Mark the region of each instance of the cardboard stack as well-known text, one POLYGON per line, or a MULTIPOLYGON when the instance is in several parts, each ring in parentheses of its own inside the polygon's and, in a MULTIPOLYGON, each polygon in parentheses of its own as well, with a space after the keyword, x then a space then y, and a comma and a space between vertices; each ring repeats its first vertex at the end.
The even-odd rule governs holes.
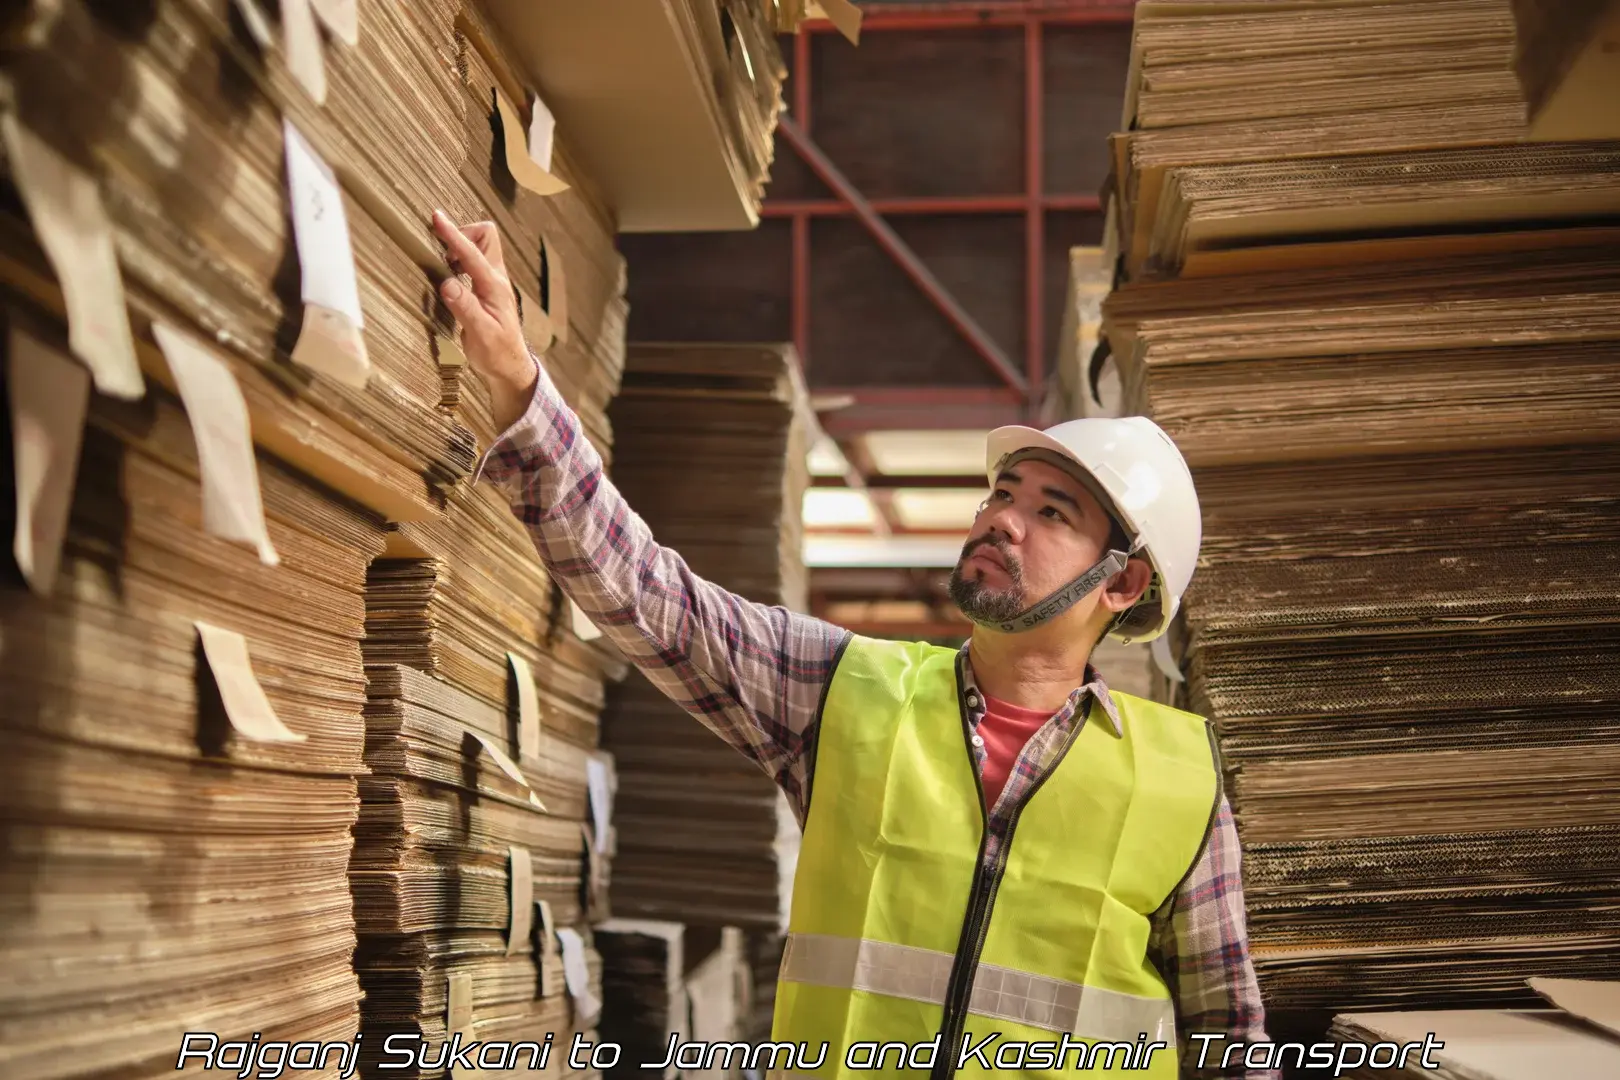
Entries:
POLYGON ((7 331, 7 522, 18 573, 0 592, 0 724, 14 740, 4 801, 12 835, 0 1048, 7 1075, 35 1077, 172 1073, 185 1031, 233 1039, 348 1042, 364 1031, 367 1069, 388 1033, 567 1042, 599 1012, 600 972, 588 925, 606 916, 613 771, 596 738, 604 679, 623 671, 548 579, 510 508, 470 473, 497 432, 435 289, 447 271, 428 219, 440 207, 458 221, 495 220, 528 336, 605 456, 611 447, 606 412, 623 368, 624 265, 613 249, 614 216, 568 156, 566 136, 538 138, 534 102, 475 8, 454 0, 318 5, 284 3, 279 24, 254 0, 171 0, 132 7, 69 0, 23 7, 7 17, 0 263, 7 331))
POLYGON ((1528 106, 1531 134, 1538 139, 1620 139, 1620 120, 1612 106, 1620 87, 1620 3, 1611 0, 1511 0, 1516 29, 1515 70, 1528 106))
POLYGON ((374 562, 368 582, 367 675, 370 682, 366 779, 353 875, 361 941, 357 962, 367 993, 367 1029, 418 1032, 429 1041, 442 1038, 446 980, 469 975, 479 1010, 475 1037, 538 1041, 550 1032, 587 1029, 598 1009, 600 969, 590 945, 589 924, 606 915, 606 859, 611 850, 611 761, 595 750, 605 660, 578 637, 517 520, 493 492, 481 487, 454 499, 439 522, 400 526, 390 537, 389 556, 374 562))
MULTIPOLYGON (((612 760, 596 750, 604 679, 624 670, 546 573, 523 527, 493 487, 461 485, 432 520, 397 524, 367 580, 368 767, 353 871, 360 943, 356 961, 365 989, 367 1030, 418 1034, 431 1044, 451 1033, 458 979, 472 994, 468 1038, 537 1042, 590 1031, 600 1013, 601 964, 591 943, 590 924, 606 916, 612 785, 612 760)), ((529 96, 496 30, 472 7, 454 25, 466 151, 458 178, 476 197, 476 215, 499 229, 503 259, 518 294, 527 336, 605 459, 612 456, 605 411, 623 367, 624 267, 613 248, 613 217, 567 157, 565 135, 557 137, 551 171, 536 176, 510 140, 529 96)), ((485 447, 497 436, 482 385, 462 369, 447 373, 444 383, 485 447)))
MULTIPOLYGON (((1536 1080, 1549 1074, 1576 1080, 1603 1080, 1620 1072, 1620 982, 1533 978, 1528 985, 1542 998, 1537 1007, 1518 1010, 1454 1010, 1421 1012, 1348 1014, 1335 1017, 1331 1036, 1370 1048, 1363 1052, 1366 1064, 1341 1073, 1353 1080, 1372 1080, 1376 1077, 1443 1078, 1447 1080, 1536 1080)), ((1345 1061, 1353 1066, 1356 1056, 1353 1046, 1345 1061)))
MULTIPOLYGON (((803 611, 807 602, 800 512, 808 479, 807 450, 815 424, 791 347, 772 345, 631 345, 622 391, 610 411, 619 439, 613 479, 662 544, 680 552, 695 573, 749 599, 803 611)), ((754 998, 738 1025, 753 1038, 766 1035, 797 851, 798 826, 774 780, 669 701, 638 673, 612 690, 604 717, 604 746, 613 754, 619 778, 612 902, 614 915, 694 927, 728 925, 743 930, 754 998)))
POLYGON ((735 927, 693 928, 662 920, 613 919, 596 926, 595 935, 605 963, 603 1038, 625 1048, 621 1065, 604 1071, 608 1077, 642 1075, 659 1063, 666 1063, 655 1075, 670 1080, 677 1076, 736 1077, 755 1063, 748 1053, 700 1048, 681 1050, 683 1044, 735 1044, 752 1040, 746 1029, 746 1015, 753 999, 752 976, 745 955, 745 936, 735 927))
POLYGON ((90 389, 53 320, 24 310, 12 301, 7 355, 11 449, 18 484, 5 498, 9 526, 28 525, 16 551, 32 590, 9 580, 0 592, 0 721, 8 740, 2 800, 8 833, 0 1054, 6 1075, 40 1077, 173 1072, 185 1032, 207 1031, 229 1039, 346 1041, 358 1030, 360 990, 350 961, 354 937, 347 873, 362 747, 365 686, 359 664, 365 566, 384 544, 379 523, 264 456, 223 480, 259 488, 276 565, 265 565, 253 548, 209 533, 216 505, 187 420, 198 415, 154 387, 137 403, 95 399, 81 449, 77 436, 90 389), (69 513, 59 562, 48 525, 53 503, 69 513), (75 456, 36 468, 53 450, 75 456))
MULTIPOLYGON (((620 437, 614 481, 660 542, 681 554, 695 574, 754 601, 803 610, 807 599, 799 543, 801 502, 806 483, 807 401, 791 349, 785 346, 632 345, 622 391, 610 412, 620 437)), ((684 713, 637 673, 613 690, 604 719, 604 743, 616 760, 621 787, 617 808, 618 850, 612 894, 615 915, 776 929, 785 903, 779 838, 782 797, 771 777, 684 713)))
POLYGON ((1509 4, 1486 2, 1192 4, 1145 1, 1137 9, 1133 70, 1110 217, 1122 276, 1104 305, 1104 328, 1130 412, 1153 416, 1175 439, 1194 468, 1203 509, 1203 553, 1179 622, 1158 650, 1157 694, 1216 720, 1244 851, 1254 963, 1272 1011, 1530 1004, 1527 976, 1599 978, 1616 974, 1620 802, 1607 779, 1620 762, 1613 656, 1620 645, 1620 409, 1611 356, 1620 337, 1620 234, 1601 220, 1620 209, 1620 145, 1525 142, 1509 4))

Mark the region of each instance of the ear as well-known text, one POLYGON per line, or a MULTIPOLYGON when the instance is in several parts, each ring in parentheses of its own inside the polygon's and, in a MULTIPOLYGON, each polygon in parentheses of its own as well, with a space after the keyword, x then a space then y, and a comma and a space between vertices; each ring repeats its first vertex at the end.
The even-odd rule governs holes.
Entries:
POLYGON ((1110 611, 1117 612, 1125 611, 1139 600, 1151 582, 1152 570, 1147 561, 1139 558, 1130 558, 1124 569, 1106 582, 1100 597, 1100 606, 1110 611))

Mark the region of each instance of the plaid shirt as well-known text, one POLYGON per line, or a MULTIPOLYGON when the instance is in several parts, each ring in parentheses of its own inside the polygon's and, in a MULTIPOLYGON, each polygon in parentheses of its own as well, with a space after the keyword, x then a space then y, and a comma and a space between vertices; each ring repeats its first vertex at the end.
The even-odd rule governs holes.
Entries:
MULTIPOLYGON (((478 474, 498 485, 527 527, 545 564, 577 605, 660 690, 775 779, 803 824, 807 810, 808 771, 823 689, 833 675, 838 651, 849 632, 817 619, 749 601, 694 575, 677 552, 660 546, 603 472, 601 459, 543 369, 528 411, 486 453, 478 474)), ((1264 1011, 1248 949, 1238 836, 1224 795, 1204 854, 1177 894, 1156 914, 1148 951, 1175 998, 1184 1076, 1278 1080, 1279 1072, 1246 1068, 1239 1049, 1226 1069, 1219 1062, 1231 1042, 1265 1042, 1264 1011), (1207 1068, 1196 1069, 1199 1046, 1189 1044, 1188 1033, 1216 1033, 1224 1038, 1209 1043, 1207 1068)), ((988 818, 994 845, 1004 836, 1013 811, 1044 772, 1076 723, 1085 723, 1087 701, 1096 700, 1102 718, 1119 730, 1119 716, 1103 679, 1088 669, 1086 684, 1027 742, 988 818)), ((970 722, 976 728, 985 716, 984 700, 973 679, 969 645, 960 657, 970 722)), ((982 770, 984 750, 975 742, 975 753, 982 770)))

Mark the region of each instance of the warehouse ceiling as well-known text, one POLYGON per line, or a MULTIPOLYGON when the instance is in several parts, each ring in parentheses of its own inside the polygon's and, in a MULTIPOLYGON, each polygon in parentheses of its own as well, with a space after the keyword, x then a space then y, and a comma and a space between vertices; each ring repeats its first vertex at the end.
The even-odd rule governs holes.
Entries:
POLYGON ((749 231, 621 236, 629 263, 630 337, 636 341, 787 341, 800 357, 824 436, 813 453, 814 484, 803 505, 816 613, 869 632, 939 637, 963 631, 943 586, 984 490, 983 442, 989 429, 1006 423, 1050 423, 1074 414, 1055 375, 1064 352, 1072 252, 1099 245, 1104 229, 1100 195, 1108 174, 1107 141, 1122 113, 1133 5, 1129 0, 989 0, 978 3, 865 3, 858 48, 826 25, 780 40, 789 75, 761 223, 749 231))

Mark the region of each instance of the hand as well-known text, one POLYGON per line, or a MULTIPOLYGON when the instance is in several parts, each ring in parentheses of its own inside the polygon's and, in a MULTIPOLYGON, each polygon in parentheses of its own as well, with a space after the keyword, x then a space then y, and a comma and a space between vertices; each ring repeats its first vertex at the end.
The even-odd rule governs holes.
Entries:
POLYGON ((522 416, 534 391, 539 372, 525 342, 515 295, 504 267, 498 231, 491 222, 478 222, 459 229, 442 210, 433 215, 434 230, 446 247, 449 264, 454 275, 441 284, 439 293, 462 329, 462 347, 472 369, 483 379, 490 392, 497 431, 504 431, 522 416))

